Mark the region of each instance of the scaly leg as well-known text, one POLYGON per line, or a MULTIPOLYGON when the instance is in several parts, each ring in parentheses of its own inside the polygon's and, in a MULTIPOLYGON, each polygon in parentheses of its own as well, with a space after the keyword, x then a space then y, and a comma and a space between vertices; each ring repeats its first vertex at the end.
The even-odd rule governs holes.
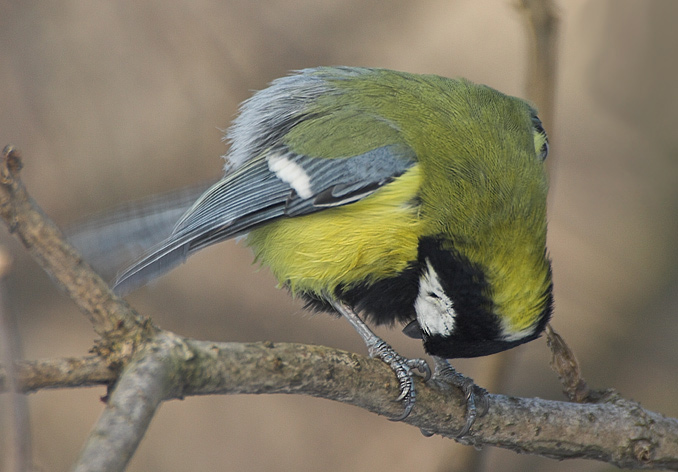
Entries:
POLYGON ((433 378, 440 380, 458 388, 464 393, 466 400, 466 406, 467 412, 466 419, 466 423, 457 435, 460 438, 468 434, 477 417, 482 417, 487 413, 489 406, 487 391, 476 385, 472 379, 457 372, 449 363, 446 359, 432 355, 435 366, 433 378))
POLYGON ((332 305, 343 317, 347 319, 362 338, 367 346, 370 357, 380 359, 389 365, 396 375, 399 382, 400 394, 396 401, 404 401, 404 412, 399 416, 390 420, 395 421, 402 421, 409 415, 415 403, 415 390, 413 378, 413 369, 421 373, 427 381, 431 376, 431 370, 424 359, 408 359, 401 356, 389 345, 373 333, 357 314, 348 306, 335 300, 332 305))

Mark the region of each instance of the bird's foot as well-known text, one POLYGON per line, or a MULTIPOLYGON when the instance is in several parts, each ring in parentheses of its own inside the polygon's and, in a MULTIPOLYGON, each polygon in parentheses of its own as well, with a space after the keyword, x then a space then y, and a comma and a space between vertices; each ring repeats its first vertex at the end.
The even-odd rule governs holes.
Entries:
POLYGON ((472 379, 457 372, 449 363, 446 359, 439 358, 434 356, 435 368, 433 378, 458 388, 463 392, 466 403, 466 423, 456 435, 459 438, 467 435, 474 424, 477 418, 485 415, 489 408, 489 401, 488 394, 486 390, 476 385, 472 379))
POLYGON ((388 364, 395 373, 399 383, 400 394, 396 401, 404 401, 404 412, 399 416, 390 420, 395 421, 402 421, 409 415, 415 403, 415 389, 413 377, 415 373, 423 377, 426 382, 431 378, 431 370, 424 359, 408 359, 401 356, 389 345, 373 333, 360 317, 354 312, 352 308, 342 302, 334 300, 331 305, 352 325, 364 341, 372 358, 377 358, 388 364))
POLYGON ((397 417, 389 419, 392 421, 402 421, 409 415, 415 403, 416 395, 413 376, 415 374, 422 376, 426 382, 431 378, 431 371, 425 360, 421 359, 409 359, 401 356, 390 346, 380 339, 373 345, 369 346, 369 353, 372 358, 377 358, 389 365, 396 375, 399 383, 400 394, 395 401, 403 401, 404 405, 404 410, 402 414, 397 417))

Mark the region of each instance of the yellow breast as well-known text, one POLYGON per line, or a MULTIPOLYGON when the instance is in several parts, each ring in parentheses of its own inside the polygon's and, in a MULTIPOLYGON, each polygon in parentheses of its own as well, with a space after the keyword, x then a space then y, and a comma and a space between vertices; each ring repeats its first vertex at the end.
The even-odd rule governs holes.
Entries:
POLYGON ((406 268, 409 262, 416 260, 418 239, 423 230, 415 199, 421 178, 419 169, 416 164, 404 174, 367 197, 355 203, 323 210, 304 216, 281 219, 249 232, 247 244, 253 248, 258 262, 269 266, 279 282, 287 285, 293 293, 310 292, 319 296, 330 294, 340 284, 349 286, 358 282, 371 282, 395 275, 406 268))

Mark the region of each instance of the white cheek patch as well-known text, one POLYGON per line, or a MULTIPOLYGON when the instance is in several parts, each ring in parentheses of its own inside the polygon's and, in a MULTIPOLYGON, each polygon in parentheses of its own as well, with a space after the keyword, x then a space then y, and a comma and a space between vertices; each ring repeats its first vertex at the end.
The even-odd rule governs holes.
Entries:
POLYGON ((301 166, 291 161, 282 155, 276 154, 271 154, 267 159, 269 170, 274 173, 278 178, 292 187, 300 197, 307 199, 312 197, 310 178, 301 166))
POLYGON ((422 330, 428 335, 437 335, 448 336, 454 331, 455 325, 455 313, 451 299, 445 294, 437 274, 427 259, 427 269, 420 279, 419 292, 415 304, 415 310, 417 314, 417 320, 422 330))

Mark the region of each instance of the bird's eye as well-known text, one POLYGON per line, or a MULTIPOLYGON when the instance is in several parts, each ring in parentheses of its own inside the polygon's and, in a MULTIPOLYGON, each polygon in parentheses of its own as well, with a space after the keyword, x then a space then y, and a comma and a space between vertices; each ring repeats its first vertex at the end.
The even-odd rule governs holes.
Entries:
POLYGON ((537 156, 541 161, 545 160, 547 156, 549 151, 549 147, 548 138, 546 133, 543 127, 541 122, 538 117, 534 116, 532 120, 533 122, 533 135, 534 139, 535 149, 537 156))
POLYGON ((429 292, 428 291, 427 296, 434 299, 441 299, 441 298, 437 293, 433 292, 429 292))
POLYGON ((542 161, 545 160, 548 155, 549 150, 549 146, 547 137, 544 134, 544 141, 539 150, 538 156, 542 161))

